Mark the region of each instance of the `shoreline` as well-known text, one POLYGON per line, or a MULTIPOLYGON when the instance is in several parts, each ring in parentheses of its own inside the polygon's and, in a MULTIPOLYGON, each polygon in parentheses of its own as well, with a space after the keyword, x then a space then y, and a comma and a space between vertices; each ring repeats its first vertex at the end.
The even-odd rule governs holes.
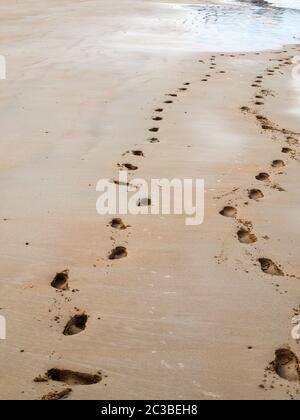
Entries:
MULTIPOLYGON (((291 337, 291 318, 300 312, 298 286, 300 271, 298 252, 300 244, 296 232, 300 199, 298 193, 298 143, 286 144, 290 137, 300 140, 300 136, 281 130, 300 131, 297 117, 285 112, 297 98, 292 86, 290 57, 300 50, 300 45, 284 46, 282 50, 253 53, 201 53, 177 51, 132 50, 121 47, 110 54, 100 49, 94 56, 93 38, 63 38, 67 48, 62 48, 52 25, 42 40, 57 48, 58 61, 52 53, 46 61, 37 62, 42 44, 32 39, 34 57, 17 56, 16 62, 24 60, 30 71, 22 73, 20 81, 9 80, 0 100, 4 117, 1 171, 1 185, 3 193, 2 219, 1 308, 9 324, 8 339, 1 343, 0 388, 3 399, 38 399, 50 392, 59 392, 67 386, 48 378, 44 383, 32 381, 52 368, 103 375, 101 383, 73 387, 68 399, 277 399, 296 398, 299 385, 287 381, 267 370, 276 350, 288 344, 300 358, 299 346, 291 337), (99 178, 114 178, 125 159, 139 167, 132 177, 153 178, 206 178, 206 213, 204 225, 194 228, 184 226, 184 216, 155 216, 123 217, 127 230, 117 230, 108 226, 110 218, 100 218, 95 211, 96 195, 95 186, 99 178), (86 330, 72 337, 66 337, 62 333, 71 316, 85 312, 88 317, 86 330), (57 291, 50 286, 55 274, 69 268, 70 291, 57 291), (271 259, 285 275, 275 276, 261 271, 259 258, 271 259), (124 246, 128 251, 127 258, 109 262, 108 255, 115 246, 124 246), (254 243, 240 243, 237 234, 242 228, 256 237, 254 243), (235 219, 223 217, 218 213, 226 206, 232 206, 239 212, 235 219), (262 190, 264 197, 258 200, 247 197, 252 188, 262 190), (141 149, 145 156, 122 157, 126 150, 141 149), (158 126, 158 143, 150 143, 151 128, 158 126), (269 173, 270 180, 260 181, 254 178, 260 173, 269 173), (284 168, 271 167, 274 160, 284 160, 284 168), (161 107, 161 122, 152 121, 161 107), (290 147, 294 152, 282 153, 282 147, 290 147), (169 94, 177 95, 168 105, 169 94), (86 59, 81 61, 82 51, 86 51, 86 59)), ((19 52, 17 39, 11 41, 19 52)))

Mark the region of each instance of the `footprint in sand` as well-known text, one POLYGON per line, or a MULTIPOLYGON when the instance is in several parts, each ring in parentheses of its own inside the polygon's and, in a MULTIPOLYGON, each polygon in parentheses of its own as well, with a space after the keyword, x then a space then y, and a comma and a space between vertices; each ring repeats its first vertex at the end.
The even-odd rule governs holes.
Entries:
POLYGON ((148 130, 151 132, 158 132, 159 130, 159 128, 157 127, 155 127, 148 130))
POLYGON ((285 163, 281 160, 274 160, 272 163, 272 167, 275 168, 280 168, 285 167, 285 163))
POLYGON ((243 228, 241 228, 237 233, 238 238, 239 242, 243 243, 244 244, 252 244, 258 241, 256 235, 247 230, 243 228))
POLYGON ((152 138, 148 140, 150 143, 158 143, 161 141, 157 138, 152 138))
POLYGON ((250 108, 247 106, 243 106, 240 108, 242 112, 250 112, 250 108))
POLYGON ((255 178, 260 181, 265 181, 269 180, 270 177, 271 176, 267 173, 262 172, 258 174, 255 178))
POLYGON ((251 189, 248 194, 248 196, 250 199, 257 200, 264 198, 264 195, 261 190, 257 189, 251 189))
POLYGON ((282 149, 282 153, 286 154, 291 153, 294 151, 292 149, 287 147, 283 147, 282 149))
POLYGON ((127 164, 122 164, 122 166, 131 171, 135 171, 138 170, 138 167, 132 164, 126 163, 127 164))
POLYGON ((163 102, 166 104, 171 104, 174 102, 170 100, 163 102))
POLYGON ((123 222, 121 218, 115 218, 111 220, 110 225, 112 228, 120 230, 125 230, 127 227, 123 222))
POLYGON ((69 281, 69 270, 65 270, 61 272, 56 274, 56 275, 52 281, 51 284, 52 287, 59 290, 69 290, 68 279, 69 281))
POLYGON ((281 348, 276 350, 275 355, 275 359, 271 364, 278 376, 290 382, 300 381, 300 369, 299 360, 297 356, 288 348, 281 348))
POLYGON ((267 120, 264 116, 260 115, 256 115, 256 119, 260 121, 267 121, 267 120))
POLYGON ((237 209, 233 207, 229 206, 225 206, 221 212, 220 210, 220 215, 224 216, 225 217, 235 218, 237 215, 237 209))
POLYGON ((90 385, 99 383, 102 379, 102 373, 94 374, 95 375, 85 373, 77 372, 69 370, 65 370, 54 368, 47 371, 45 377, 45 381, 50 380, 58 382, 62 382, 71 385, 90 385))
POLYGON ((164 119, 161 117, 153 117, 152 120, 155 121, 161 121, 164 119))
POLYGON ((109 256, 110 261, 111 260, 115 260, 120 259, 127 257, 128 253, 126 248, 122 246, 117 246, 119 247, 114 248, 111 252, 109 256))
POLYGON ((261 266, 261 270, 266 274, 268 274, 274 276, 284 276, 284 272, 270 259, 266 258, 259 258, 258 261, 259 262, 261 266))
POLYGON ((67 388, 61 391, 54 391, 47 394, 41 397, 41 400, 62 400, 68 397, 72 391, 72 389, 71 388, 67 388))
POLYGON ((144 157, 144 155, 143 151, 139 150, 132 150, 131 153, 135 156, 144 157))
POLYGON ((87 315, 83 313, 84 314, 78 314, 72 317, 68 322, 64 329, 63 334, 63 335, 68 336, 76 335, 85 330, 88 317, 87 315))
POLYGON ((155 109, 155 113, 156 112, 160 113, 163 112, 163 108, 157 108, 159 109, 155 109))

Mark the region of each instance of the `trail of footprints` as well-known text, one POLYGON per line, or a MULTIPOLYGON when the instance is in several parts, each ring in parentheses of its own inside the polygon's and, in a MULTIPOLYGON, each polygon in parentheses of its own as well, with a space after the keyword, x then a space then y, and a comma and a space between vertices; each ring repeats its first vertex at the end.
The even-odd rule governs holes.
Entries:
MULTIPOLYGON (((91 374, 62 369, 54 367, 33 380, 37 383, 41 382, 62 383, 69 386, 62 391, 52 391, 42 397, 43 400, 56 400, 67 398, 73 390, 70 386, 82 385, 92 385, 101 382, 106 376, 101 371, 91 374)), ((278 349, 274 361, 267 370, 274 372, 282 378, 292 381, 300 381, 300 371, 298 357, 288 349, 278 349)), ((188 91, 190 83, 186 82, 173 93, 166 93, 163 105, 155 108, 151 120, 156 124, 148 129, 150 136, 147 140, 150 144, 157 144, 161 142, 159 135, 165 107, 171 106, 178 99, 180 94, 188 91)), ((282 147, 281 153, 296 158, 296 151, 292 148, 298 145, 298 134, 285 130, 280 129, 263 116, 247 107, 241 107, 242 112, 253 113, 260 124, 262 130, 267 130, 273 133, 279 132, 286 136, 287 146, 282 147)), ((238 221, 237 238, 240 243, 247 245, 255 244, 259 240, 253 231, 253 227, 251 222, 238 219, 238 208, 228 205, 219 212, 222 216, 231 218, 238 221)), ((77 335, 85 331, 88 325, 88 314, 74 307, 76 312, 62 329, 62 334, 67 337, 77 335)), ((69 271, 65 270, 56 274, 50 285, 66 300, 71 300, 64 294, 70 291, 69 271)), ((269 258, 260 258, 256 260, 263 273, 273 276, 285 276, 283 269, 269 258)), ((258 107, 263 106, 266 97, 274 94, 269 90, 262 88, 264 76, 258 75, 252 84, 253 88, 260 88, 259 92, 255 94, 254 105, 258 107)), ((111 262, 125 258, 129 256, 127 248, 124 244, 120 244, 112 236, 113 246, 106 259, 111 262)), ((265 77, 274 76, 283 67, 291 64, 291 56, 269 61, 275 61, 275 66, 270 66, 265 70, 265 77)), ((131 228, 120 218, 113 218, 107 226, 114 232, 121 234, 131 228)), ((281 190, 277 185, 271 185, 271 174, 265 170, 255 176, 257 181, 264 182, 272 187, 281 190)), ((120 169, 128 171, 128 174, 139 170, 139 165, 127 161, 116 164, 120 169)), ((260 188, 248 190, 248 199, 259 201, 263 199, 264 195, 260 188)), ((144 151, 137 149, 124 152, 122 157, 129 156, 136 158, 145 158, 144 151)), ((217 74, 226 74, 224 70, 217 71, 216 55, 212 55, 209 60, 209 69, 217 74)), ((283 159, 277 159, 270 163, 270 168, 278 170, 282 169, 287 165, 283 159)), ((151 198, 146 197, 138 203, 138 206, 151 206, 151 198)), ((231 58, 247 55, 246 54, 220 54, 221 57, 227 56, 231 58)), ((212 75, 207 73, 200 81, 204 83, 211 80, 212 75)), ((130 182, 126 184, 113 180, 116 185, 130 187, 130 182)), ((55 309, 61 309, 62 305, 55 299, 55 309)), ((199 60, 199 64, 205 64, 205 60, 199 60)), ((79 292, 73 289, 72 293, 79 292)), ((56 322, 60 322, 57 316, 56 322)), ((266 388, 262 383, 261 387, 266 388)))
MULTIPOLYGON (((277 74, 283 74, 281 70, 283 67, 291 65, 293 56, 286 56, 284 57, 270 59, 270 62, 275 62, 275 66, 268 66, 265 71, 264 75, 258 75, 255 79, 251 86, 254 88, 259 88, 259 92, 255 93, 252 103, 256 109, 246 106, 241 107, 241 111, 253 115, 263 131, 271 134, 274 141, 281 143, 279 136, 283 136, 285 144, 281 145, 280 153, 299 162, 297 149, 300 139, 299 134, 285 129, 280 128, 263 115, 258 111, 265 103, 265 99, 269 96, 275 96, 271 90, 263 89, 262 85, 265 77, 272 77, 277 74)), ((273 389, 277 383, 279 378, 286 380, 288 384, 286 387, 286 394, 290 399, 294 399, 296 395, 300 395, 300 362, 298 358, 288 346, 275 350, 275 358, 267 368, 260 388, 264 390, 273 389)), ((238 209, 228 204, 220 211, 220 215, 238 220, 237 236, 240 243, 248 245, 256 243, 258 240, 257 236, 253 233, 253 227, 251 222, 246 222, 238 219, 238 209)), ((288 164, 286 160, 279 157, 271 162, 270 162, 268 171, 264 170, 258 173, 255 178, 258 182, 282 192, 285 190, 278 185, 271 182, 272 174, 275 170, 276 175, 281 175, 288 164)), ((295 278, 296 276, 286 274, 281 266, 268 257, 259 257, 256 261, 262 272, 268 276, 283 277, 287 276, 295 278)), ((248 199, 260 202, 264 197, 264 193, 260 188, 248 189, 248 199)), ((284 387, 281 382, 279 387, 284 387)), ((276 286, 278 291, 279 286, 278 283, 276 286)), ((286 54, 287 50, 282 52, 286 54)))
MULTIPOLYGON (((93 385, 102 381, 106 376, 100 371, 94 374, 73 371, 54 367, 43 374, 36 377, 33 382, 40 383, 60 383, 70 386, 60 391, 52 390, 40 398, 43 400, 58 400, 67 398, 72 392, 71 386, 84 385, 93 385)), ((174 103, 174 100, 178 100, 180 94, 188 91, 190 83, 186 81, 181 88, 180 86, 175 93, 166 93, 162 106, 155 108, 151 120, 157 124, 149 128, 148 131, 152 136, 147 139, 150 144, 161 143, 158 135, 160 128, 159 124, 163 122, 164 106, 168 106, 174 103)), ((48 312, 62 311, 64 301, 70 302, 71 298, 66 296, 67 293, 75 293, 80 291, 76 289, 71 289, 70 280, 70 274, 69 270, 65 270, 56 274, 51 282, 51 287, 53 287, 62 299, 54 299, 53 307, 48 312)), ((86 313, 75 307, 75 313, 71 316, 61 332, 65 337, 78 335, 85 331, 88 326, 88 321, 89 317, 86 313)), ((122 244, 118 244, 116 240, 112 236, 113 246, 106 259, 111 262, 129 257, 127 247, 122 244)), ((121 218, 114 218, 109 222, 108 227, 112 229, 112 233, 127 231, 130 226, 125 224, 121 218)), ((139 165, 127 161, 117 164, 118 168, 122 170, 126 170, 129 174, 139 170, 139 165)), ((122 157, 131 156, 137 159, 145 158, 144 151, 137 149, 123 152, 122 157)), ((145 197, 136 204, 139 206, 151 206, 151 197, 145 197)), ((216 57, 212 55, 210 69, 214 70, 216 66, 215 61, 216 57)), ((130 182, 125 184, 119 181, 113 180, 116 185, 130 187, 130 182)), ((61 319, 60 315, 55 315, 53 321, 60 325, 61 319)), ((203 80, 207 82, 211 75, 207 74, 203 80)), ((221 71, 220 73, 226 73, 221 71)))

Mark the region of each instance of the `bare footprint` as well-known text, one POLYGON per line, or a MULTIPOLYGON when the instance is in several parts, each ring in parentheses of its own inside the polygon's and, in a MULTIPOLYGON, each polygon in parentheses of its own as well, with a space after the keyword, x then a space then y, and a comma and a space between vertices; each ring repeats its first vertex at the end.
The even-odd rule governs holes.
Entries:
POLYGON ((87 315, 83 313, 84 314, 78 314, 72 317, 67 324, 63 332, 63 335, 70 336, 78 334, 83 331, 85 330, 88 317, 87 315))
POLYGON ((255 178, 260 181, 265 181, 269 180, 270 176, 268 173, 261 172, 263 173, 259 173, 255 178))
POLYGON ((266 258, 260 258, 258 260, 261 266, 261 270, 265 273, 274 276, 284 276, 284 272, 271 260, 266 258))
POLYGON ((225 217, 235 218, 237 215, 237 209, 233 207, 229 206, 226 206, 221 212, 220 210, 220 214, 225 217))
POLYGON ((282 378, 286 380, 291 382, 295 382, 300 380, 300 371, 299 360, 297 356, 288 348, 281 348, 276 350, 275 355, 275 360, 272 364, 276 373, 282 378))
POLYGON ((281 160, 274 160, 272 163, 272 167, 276 168, 280 168, 285 167, 285 163, 281 160))
POLYGON ((239 242, 243 243, 244 244, 252 244, 258 241, 256 235, 247 230, 243 228, 241 228, 237 233, 238 238, 239 242))
POLYGON ((41 400, 60 400, 64 399, 68 397, 72 391, 72 389, 71 388, 67 388, 61 391, 54 391, 47 394, 42 397, 41 400))
POLYGON ((54 368, 49 370, 48 370, 46 374, 46 378, 53 381, 61 382, 65 383, 69 385, 90 385, 99 383, 102 379, 102 374, 93 374, 95 375, 85 373, 77 372, 69 370, 65 370, 54 368))
POLYGON ((144 155, 143 151, 139 150, 132 150, 131 153, 135 156, 145 157, 144 156, 144 155))
POLYGON ((257 200, 264 198, 264 195, 261 190, 257 189, 251 189, 248 194, 248 196, 250 199, 257 200))
POLYGON ((109 254, 109 258, 110 260, 114 260, 121 259, 127 257, 128 253, 126 248, 122 246, 119 246, 117 247, 111 251, 110 256, 109 254))
POLYGON ((121 230, 125 230, 127 227, 123 222, 121 218, 113 218, 110 223, 110 226, 115 229, 121 230))
POLYGON ((132 164, 125 163, 127 164, 122 164, 122 166, 131 171, 135 171, 138 170, 138 167, 132 164))
POLYGON ((51 286, 59 290, 69 290, 68 279, 69 281, 69 270, 65 270, 61 272, 56 274, 56 275, 51 283, 51 286))

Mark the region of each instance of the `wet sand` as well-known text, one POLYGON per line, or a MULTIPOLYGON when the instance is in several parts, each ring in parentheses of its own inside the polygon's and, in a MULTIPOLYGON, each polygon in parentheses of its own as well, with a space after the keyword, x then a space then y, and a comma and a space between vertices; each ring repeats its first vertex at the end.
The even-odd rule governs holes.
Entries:
MULTIPOLYGON (((300 357, 299 345, 291 338, 291 318, 300 313, 299 298, 300 266, 299 257, 299 155, 300 127, 297 111, 300 102, 291 77, 291 57, 300 53, 300 46, 285 46, 280 50, 255 53, 198 53, 195 41, 181 25, 189 12, 154 2, 89 1, 76 4, 68 0, 52 1, 47 11, 38 1, 21 1, 17 8, 0 3, 5 23, 1 30, 1 52, 8 60, 8 79, 1 82, 0 106, 2 130, 0 176, 1 192, 1 315, 5 315, 8 325, 8 339, 0 342, 0 394, 2 399, 35 399, 70 388, 61 396, 74 399, 298 399, 299 379, 290 381, 283 369, 279 369, 281 353, 272 367, 276 350, 289 347, 300 357), (100 178, 117 178, 119 165, 126 161, 139 168, 131 176, 145 178, 204 178, 206 183, 205 222, 201 227, 185 227, 184 216, 122 216, 127 229, 109 227, 110 218, 97 215, 95 207, 98 194, 94 188, 100 178), (69 269, 68 291, 51 287, 55 274, 69 269), (117 260, 109 260, 110 251, 118 246, 126 247, 127 257, 117 260), (74 315, 88 315, 84 328, 74 326, 74 315), (234 218, 219 214, 228 205, 237 210, 234 218), (127 150, 141 150, 145 156, 122 156, 127 150), (260 173, 268 174, 263 181, 255 178, 260 173), (156 134, 148 131, 153 127, 160 128, 156 134), (77 375, 76 371, 94 376, 77 375), (150 143, 154 136, 160 142, 150 143), (152 121, 159 115, 162 121, 152 121)), ((287 354, 292 372, 297 371, 298 360, 287 354)))

